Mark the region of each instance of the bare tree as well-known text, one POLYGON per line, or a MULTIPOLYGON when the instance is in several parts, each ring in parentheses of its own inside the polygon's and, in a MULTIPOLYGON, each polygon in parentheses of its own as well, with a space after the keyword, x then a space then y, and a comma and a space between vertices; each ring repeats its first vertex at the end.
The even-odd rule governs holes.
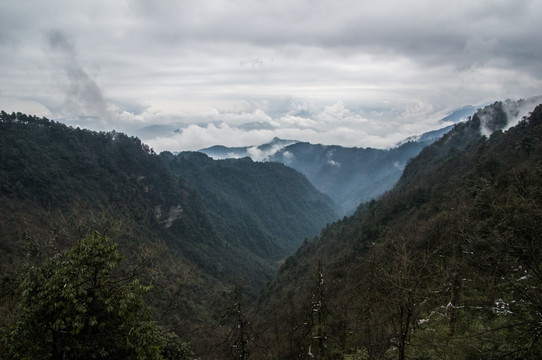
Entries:
POLYGON ((431 254, 421 252, 417 248, 415 256, 408 239, 402 236, 394 237, 386 251, 383 262, 378 269, 381 284, 382 298, 388 307, 394 335, 394 341, 397 348, 399 360, 404 360, 406 356, 406 351, 412 329, 420 318, 423 311, 422 304, 428 297, 428 281, 431 275, 430 266, 431 254))

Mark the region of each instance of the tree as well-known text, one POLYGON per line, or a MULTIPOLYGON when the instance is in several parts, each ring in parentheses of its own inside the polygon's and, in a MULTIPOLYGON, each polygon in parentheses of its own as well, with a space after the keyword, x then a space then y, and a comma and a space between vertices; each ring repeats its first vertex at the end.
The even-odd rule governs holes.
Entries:
POLYGON ((392 235, 390 244, 385 253, 381 258, 382 263, 379 269, 381 292, 381 298, 387 306, 393 330, 393 342, 397 349, 397 360, 406 360, 406 352, 412 331, 419 320, 424 311, 423 306, 427 307, 429 301, 431 270, 431 260, 438 251, 432 250, 423 250, 413 251, 413 240, 400 235, 396 236, 392 235))
POLYGON ((323 358, 327 358, 327 318, 328 312, 326 304, 326 298, 324 278, 324 274, 321 260, 318 263, 316 286, 311 303, 310 316, 309 316, 311 328, 311 341, 308 352, 311 357, 323 358))
POLYGON ((233 291, 233 305, 228 308, 222 319, 220 326, 225 331, 223 334, 223 341, 217 345, 215 351, 220 351, 219 359, 238 359, 245 360, 250 358, 250 348, 253 343, 253 332, 251 325, 246 316, 243 304, 243 287, 240 283, 236 282, 233 291))
POLYGON ((60 252, 39 266, 29 266, 23 275, 20 308, 16 322, 3 337, 4 354, 9 358, 56 359, 106 358, 111 359, 160 359, 160 345, 164 343, 164 336, 160 334, 158 326, 152 321, 149 311, 143 299, 143 294, 150 289, 141 285, 132 275, 122 276, 116 268, 122 259, 115 244, 98 232, 94 232, 89 236, 81 240, 70 250, 64 253, 60 252))
POLYGON ((320 260, 316 272, 316 278, 311 289, 309 302, 303 305, 300 310, 303 312, 308 311, 303 318, 303 325, 298 327, 300 331, 298 358, 304 358, 327 359, 329 351, 327 347, 328 317, 328 311, 326 301, 326 294, 323 268, 320 260))
POLYGON ((234 312, 238 330, 232 345, 232 353, 236 355, 235 358, 245 360, 249 358, 248 344, 250 340, 249 329, 249 323, 246 318, 242 306, 242 301, 243 289, 241 285, 235 284, 234 294, 235 296, 234 312))

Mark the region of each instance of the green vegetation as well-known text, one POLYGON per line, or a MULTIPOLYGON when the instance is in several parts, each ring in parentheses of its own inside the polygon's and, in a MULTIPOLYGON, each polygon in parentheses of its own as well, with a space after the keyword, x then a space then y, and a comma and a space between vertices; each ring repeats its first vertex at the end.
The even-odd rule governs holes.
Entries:
MULTIPOLYGON (((317 234, 319 229, 335 218, 328 198, 316 191, 300 174, 288 168, 274 164, 258 164, 242 160, 222 163, 203 158, 188 159, 189 154, 177 157, 167 154, 157 155, 138 139, 118 132, 96 132, 74 128, 43 118, 17 113, 0 112, 0 328, 13 325, 21 298, 18 292, 22 265, 27 262, 28 244, 47 248, 51 242, 63 252, 75 246, 74 239, 87 238, 97 229, 102 235, 114 238, 129 263, 138 262, 141 257, 147 259, 140 269, 140 278, 153 287, 144 297, 152 317, 160 325, 192 343, 198 354, 221 342, 219 325, 223 311, 229 307, 235 281, 243 281, 247 297, 253 297, 274 275, 279 262, 292 252, 302 239, 317 234), (193 182, 211 175, 218 181, 193 182)), ((166 340, 175 347, 175 337, 169 334, 166 340)), ((121 263, 120 270, 126 271, 126 265, 121 263)))
POLYGON ((498 130, 489 138, 481 137, 479 114, 499 113, 499 102, 491 109, 484 109, 467 123, 461 124, 409 163, 397 187, 380 199, 361 206, 355 214, 325 228, 320 236, 302 246, 295 255, 289 258, 250 315, 259 332, 255 342, 265 348, 257 358, 384 359, 537 359, 542 352, 540 337, 542 293, 542 106, 538 107, 529 118, 504 133, 498 130), (315 351, 314 333, 306 330, 310 320, 306 314, 314 314, 314 277, 321 272, 325 296, 318 301, 327 309, 325 327, 325 351, 315 351))
POLYGON ((21 299, 15 322, 4 329, 2 358, 25 359, 86 359, 93 358, 116 359, 162 359, 162 353, 169 359, 188 359, 191 354, 188 347, 177 340, 177 347, 172 346, 171 338, 175 335, 162 333, 151 317, 150 312, 142 297, 149 290, 130 274, 115 274, 122 258, 114 245, 105 237, 95 232, 86 238, 82 239, 70 251, 57 253, 37 266, 29 265, 23 273, 20 285, 21 299))
POLYGON ((253 162, 250 158, 221 160, 216 161, 201 153, 193 152, 184 152, 174 156, 170 153, 162 153, 161 157, 174 175, 181 177, 191 187, 197 191, 218 233, 231 243, 238 242, 264 259, 270 259, 276 262, 293 253, 299 246, 304 238, 316 236, 326 224, 336 219, 332 201, 326 196, 318 192, 303 175, 281 164, 253 162))
POLYGON ((0 140, 0 237, 0 300, 1 353, 4 358, 113 358, 188 358, 192 350, 202 359, 537 359, 541 353, 542 271, 542 106, 507 132, 497 130, 488 138, 481 134, 504 125, 502 104, 494 103, 455 128, 408 163, 397 186, 377 200, 361 205, 353 215, 328 225, 312 240, 305 240, 251 305, 255 290, 271 278, 274 264, 329 216, 329 200, 313 190, 304 177, 279 164, 257 164, 248 159, 215 161, 200 153, 155 154, 136 139, 121 134, 85 132, 39 118, 2 113, 0 140))

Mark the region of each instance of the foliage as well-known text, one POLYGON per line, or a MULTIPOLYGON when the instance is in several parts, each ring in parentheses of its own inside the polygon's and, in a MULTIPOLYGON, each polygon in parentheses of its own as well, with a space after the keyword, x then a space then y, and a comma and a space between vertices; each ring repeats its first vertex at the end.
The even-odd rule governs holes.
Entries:
POLYGON ((16 275, 25 261, 27 240, 45 245, 52 236, 59 249, 64 250, 73 245, 73 239, 87 237, 96 228, 104 235, 114 237, 123 253, 132 261, 148 250, 159 254, 140 270, 145 282, 153 285, 153 291, 145 296, 154 318, 191 342, 198 351, 207 348, 215 341, 213 324, 219 320, 221 311, 229 301, 227 288, 239 278, 245 282, 248 296, 252 296, 272 278, 280 261, 294 250, 303 237, 313 236, 334 216, 329 199, 317 192, 303 176, 293 170, 277 164, 260 164, 244 161, 217 162, 195 156, 185 161, 183 155, 171 160, 166 152, 159 156, 137 138, 116 132, 97 132, 72 127, 40 117, 1 111, 0 116, 0 293, 0 328, 12 322, 16 315, 18 279, 16 275))
POLYGON ((373 359, 445 359, 514 358, 535 359, 542 353, 540 334, 540 315, 542 311, 542 241, 542 106, 537 107, 529 117, 505 132, 496 131, 488 139, 480 133, 480 116, 485 115, 485 125, 502 126, 502 119, 488 119, 489 114, 503 115, 497 102, 494 109, 485 109, 464 124, 459 124, 439 141, 424 150, 408 164, 397 187, 376 201, 362 205, 354 215, 326 227, 318 237, 304 243, 292 258, 288 259, 253 310, 257 330, 256 342, 271 344, 266 354, 286 358, 296 358, 303 355, 299 350, 302 338, 295 336, 296 330, 305 323, 303 315, 311 308, 306 295, 311 293, 311 279, 319 262, 323 260, 326 277, 327 333, 328 359, 341 352, 345 358, 367 357, 373 359), (273 318, 277 329, 266 325, 273 318))
POLYGON ((160 335, 160 354, 163 359, 172 360, 186 360, 194 358, 192 350, 188 344, 180 339, 177 335, 171 332, 165 332, 160 335))
POLYGON ((281 164, 253 162, 249 158, 220 160, 216 161, 203 154, 194 152, 184 152, 174 156, 168 152, 160 155, 173 174, 182 178, 201 195, 202 201, 220 236, 230 243, 238 243, 264 259, 276 261, 295 251, 303 238, 315 236, 323 226, 335 219, 334 206, 330 199, 316 190, 303 175, 281 164))
POLYGON ((96 232, 79 241, 77 245, 65 253, 59 253, 38 266, 30 266, 23 275, 19 316, 4 338, 5 346, 9 358, 57 359, 61 358, 160 359, 160 350, 161 340, 158 327, 152 320, 148 309, 142 297, 149 289, 131 277, 120 277, 114 272, 122 259, 115 245, 106 238, 96 232))

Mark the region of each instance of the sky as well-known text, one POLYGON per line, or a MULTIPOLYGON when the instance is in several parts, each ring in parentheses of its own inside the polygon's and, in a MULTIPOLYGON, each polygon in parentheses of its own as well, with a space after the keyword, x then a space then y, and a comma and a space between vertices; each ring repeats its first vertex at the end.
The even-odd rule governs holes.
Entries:
POLYGON ((74 126, 106 131, 115 130, 139 137, 156 151, 196 150, 214 145, 243 146, 262 144, 275 137, 346 146, 387 148, 407 137, 449 125, 441 120, 455 110, 467 105, 481 106, 498 100, 528 98, 542 94, 542 0, 409 0, 277 0, 271 1, 255 0, 2 0, 0 6, 0 109, 42 116, 74 126))

